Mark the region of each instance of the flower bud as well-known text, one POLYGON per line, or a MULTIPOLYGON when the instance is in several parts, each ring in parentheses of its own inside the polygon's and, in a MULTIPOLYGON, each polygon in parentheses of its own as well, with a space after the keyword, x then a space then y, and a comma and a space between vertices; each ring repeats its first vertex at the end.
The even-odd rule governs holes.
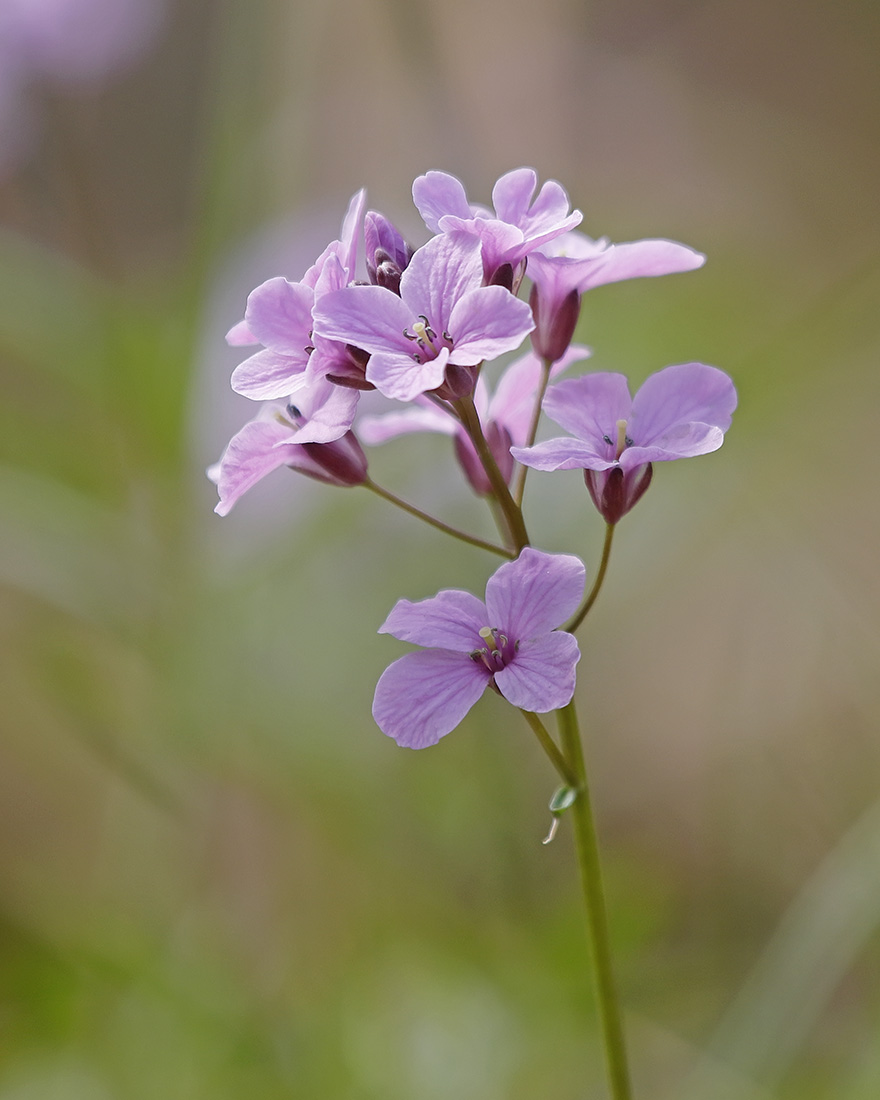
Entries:
POLYGON ((340 439, 327 443, 316 443, 302 444, 299 458, 295 464, 291 464, 291 468, 317 480, 342 487, 349 487, 363 484, 367 474, 367 459, 354 433, 350 429, 340 439))

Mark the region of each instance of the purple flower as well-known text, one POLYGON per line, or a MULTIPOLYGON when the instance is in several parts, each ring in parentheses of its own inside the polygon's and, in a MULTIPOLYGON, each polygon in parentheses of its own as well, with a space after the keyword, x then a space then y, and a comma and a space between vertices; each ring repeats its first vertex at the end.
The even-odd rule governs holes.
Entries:
POLYGON ((403 656, 388 667, 377 682, 372 714, 383 732, 405 747, 420 748, 433 744, 457 726, 488 686, 492 686, 516 708, 542 713, 567 705, 574 693, 576 665, 581 655, 573 635, 554 629, 576 610, 584 590, 585 566, 574 556, 548 554, 526 547, 515 561, 503 564, 487 582, 485 603, 464 590, 445 590, 422 602, 398 601, 379 631, 430 649, 403 656))
POLYGON ((287 402, 282 401, 265 403, 258 414, 233 437, 219 462, 207 470, 209 478, 217 484, 220 498, 215 510, 220 515, 227 515, 241 495, 273 470, 285 465, 316 479, 337 485, 348 486, 362 484, 366 477, 367 461, 354 435, 349 429, 354 417, 358 393, 320 380, 314 385, 301 389, 287 402))
MULTIPOLYGON (((348 284, 353 279, 357 258, 357 238, 366 195, 363 189, 353 196, 346 215, 340 240, 332 242, 299 282, 292 282, 280 276, 267 280, 249 294, 244 321, 234 326, 226 336, 231 345, 261 344, 265 347, 239 365, 232 374, 232 389, 253 400, 273 400, 285 397, 303 382, 307 368, 311 368, 310 377, 329 373, 329 367, 310 362, 316 347, 312 338, 312 313, 315 303, 321 296, 348 284)), ((326 360, 336 364, 337 350, 324 348, 322 352, 326 360)))
POLYGON ((479 239, 438 235, 417 252, 401 276, 399 294, 379 286, 351 286, 323 296, 314 308, 315 335, 358 347, 370 354, 365 379, 387 396, 405 402, 443 385, 449 367, 471 367, 516 348, 533 326, 530 308, 501 287, 483 287, 479 239))
POLYGON ((514 290, 522 276, 522 261, 533 251, 579 224, 582 218, 580 211, 571 211, 567 193, 556 180, 545 182, 536 198, 532 201, 537 182, 537 175, 532 168, 520 168, 507 173, 498 180, 493 189, 494 215, 483 207, 469 205, 464 187, 458 179, 444 172, 431 171, 415 180, 413 187, 414 202, 428 227, 437 233, 463 232, 481 240, 486 283, 498 282, 514 290))
MULTIPOLYGON (((529 352, 508 366, 501 376, 491 398, 482 374, 477 381, 474 392, 474 402, 483 430, 498 466, 508 484, 513 470, 513 460, 509 450, 512 444, 523 445, 527 438, 543 366, 533 352, 529 352)), ((452 436, 458 459, 473 489, 480 495, 491 494, 492 488, 474 447, 460 422, 427 398, 417 396, 414 406, 398 412, 362 418, 358 424, 359 437, 368 445, 379 444, 399 435, 421 431, 433 431, 452 436)), ((591 355, 590 349, 574 344, 553 366, 551 376, 556 376, 573 363, 591 355)))
POLYGON ((632 278, 654 276, 697 269, 706 261, 704 255, 682 244, 662 239, 650 239, 614 245, 605 238, 595 241, 580 233, 567 233, 529 257, 528 273, 533 283, 530 299, 536 325, 532 335, 533 346, 539 355, 553 361, 561 356, 573 336, 579 315, 582 293, 597 286, 632 278))
POLYGON ((548 390, 543 407, 551 418, 576 438, 556 438, 529 448, 512 447, 513 457, 526 465, 542 471, 582 468, 590 495, 606 522, 614 524, 630 510, 649 486, 653 463, 708 453, 720 448, 737 402, 736 391, 728 375, 716 368, 695 362, 666 368, 649 377, 634 398, 630 397, 626 377, 616 373, 596 373, 555 385, 548 390))

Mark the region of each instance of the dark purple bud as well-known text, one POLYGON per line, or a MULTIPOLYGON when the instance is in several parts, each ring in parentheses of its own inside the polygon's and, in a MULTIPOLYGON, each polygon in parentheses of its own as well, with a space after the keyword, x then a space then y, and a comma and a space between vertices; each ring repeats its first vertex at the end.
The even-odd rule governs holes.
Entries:
MULTIPOLYGON (((469 438, 461 433, 457 433, 454 439, 456 457, 470 485, 478 495, 484 496, 491 495, 493 490, 480 459, 469 438)), ((505 482, 509 485, 515 462, 510 452, 512 440, 508 430, 491 420, 485 431, 485 436, 490 449, 505 482)))
POLYGON ((625 472, 618 466, 604 471, 584 470, 584 477, 586 486, 595 505, 608 524, 615 524, 635 505, 645 492, 650 484, 653 474, 653 464, 649 463, 625 472))
POLYGON ((453 402, 471 394, 474 388, 479 371, 479 366, 463 366, 452 364, 447 366, 443 384, 431 392, 443 400, 453 402))
POLYGON ((393 224, 380 214, 371 211, 366 214, 364 225, 366 264, 370 281, 373 285, 378 285, 399 293, 400 277, 412 258, 413 250, 405 241, 393 224))
POLYGON ((338 360, 332 373, 326 375, 327 379, 337 385, 364 391, 376 389, 374 385, 365 379, 365 370, 370 357, 368 353, 352 345, 345 345, 345 351, 346 355, 345 360, 338 360))
POLYGON ((537 282, 532 287, 529 301, 536 325, 531 334, 532 345, 537 355, 551 362, 556 362, 565 354, 571 342, 579 318, 581 303, 581 294, 574 288, 560 302, 555 304, 541 295, 537 282))
POLYGON ((366 479, 367 469, 367 459, 353 432, 349 430, 344 436, 334 442, 301 444, 302 460, 292 467, 305 475, 326 483, 342 487, 349 487, 363 484, 366 479))
POLYGON ((524 259, 513 265, 509 262, 504 262, 493 270, 484 269, 484 285, 502 286, 513 294, 517 294, 526 270, 526 260, 524 259))

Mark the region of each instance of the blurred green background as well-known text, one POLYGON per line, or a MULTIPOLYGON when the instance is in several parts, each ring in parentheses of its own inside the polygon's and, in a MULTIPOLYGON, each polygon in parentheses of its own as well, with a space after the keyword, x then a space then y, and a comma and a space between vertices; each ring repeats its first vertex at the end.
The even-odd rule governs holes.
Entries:
MULTIPOLYGON (((674 238, 709 254, 702 272, 600 288, 586 298, 579 338, 595 347, 592 368, 626 371, 636 383, 666 364, 696 359, 727 369, 741 392, 733 428, 718 454, 658 470, 649 494, 621 525, 605 590, 582 634, 579 696, 603 846, 616 957, 639 1098, 663 1100, 872 1100, 880 1095, 880 741, 877 406, 880 297, 880 7, 870 2, 516 1, 176 0, 148 53, 100 85, 30 85, 33 143, 0 180, 0 716, 0 1100, 214 1100, 330 1097, 348 1100, 598 1100, 605 1092, 569 834, 542 848, 554 778, 527 729, 495 698, 484 698, 458 730, 427 753, 401 751, 372 725, 370 703, 377 674, 405 648, 374 633, 396 599, 482 584, 496 565, 356 490, 332 490, 279 471, 219 520, 204 470, 254 408, 227 388, 240 354, 223 343, 252 286, 279 273, 296 279, 337 230, 349 196, 359 187, 418 244, 426 238, 408 195, 413 177, 433 167, 460 175, 473 199, 487 201, 496 176, 524 163, 565 184, 591 236, 674 238)), ((376 480, 454 522, 490 534, 483 507, 460 483, 447 440, 402 438, 371 454, 376 480)), ((526 517, 544 549, 574 551, 594 570, 603 533, 577 474, 532 477, 526 517)))

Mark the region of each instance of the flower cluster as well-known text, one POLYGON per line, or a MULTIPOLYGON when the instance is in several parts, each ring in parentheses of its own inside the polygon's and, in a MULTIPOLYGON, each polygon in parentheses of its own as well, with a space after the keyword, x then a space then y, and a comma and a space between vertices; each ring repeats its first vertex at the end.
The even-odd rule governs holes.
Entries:
MULTIPOLYGON (((696 362, 670 367, 650 377, 633 399, 622 374, 592 373, 547 387, 556 375, 589 356, 589 349, 572 343, 583 294, 596 286, 631 278, 690 271, 704 264, 703 254, 670 240, 644 240, 615 245, 574 231, 582 218, 558 182, 538 184, 535 172, 523 167, 500 177, 492 192, 492 209, 471 204, 459 180, 434 170, 414 181, 413 199, 432 237, 415 249, 383 215, 366 210, 363 191, 353 196, 338 240, 332 242, 299 281, 273 277, 250 293, 244 317, 226 337, 233 346, 261 345, 233 371, 232 389, 260 404, 257 415, 236 435, 209 474, 219 487, 218 513, 226 515, 243 493, 273 469, 286 466, 337 486, 365 485, 392 499, 369 479, 362 443, 377 444, 402 433, 437 430, 453 438, 456 456, 471 487, 493 503, 504 547, 468 539, 511 558, 488 582, 485 603, 454 589, 417 604, 399 601, 381 630, 429 648, 394 662, 379 681, 373 712, 380 727, 401 744, 418 747, 434 743, 458 723, 488 685, 524 711, 541 713, 564 706, 572 699, 578 648, 572 635, 556 628, 576 611, 584 586, 584 566, 573 556, 544 554, 530 547, 521 508, 527 466, 542 471, 582 468, 589 494, 610 529, 632 508, 650 484, 654 462, 707 453, 720 447, 737 401, 733 385, 723 372, 696 362), (506 368, 490 397, 482 365, 518 349, 528 335, 532 347, 506 368), (541 408, 571 436, 535 443, 541 408), (359 406, 368 390, 406 407, 380 415, 359 406), (526 277, 531 284, 527 300, 519 294, 526 277)), ((450 528, 405 506, 448 532, 450 528)))

